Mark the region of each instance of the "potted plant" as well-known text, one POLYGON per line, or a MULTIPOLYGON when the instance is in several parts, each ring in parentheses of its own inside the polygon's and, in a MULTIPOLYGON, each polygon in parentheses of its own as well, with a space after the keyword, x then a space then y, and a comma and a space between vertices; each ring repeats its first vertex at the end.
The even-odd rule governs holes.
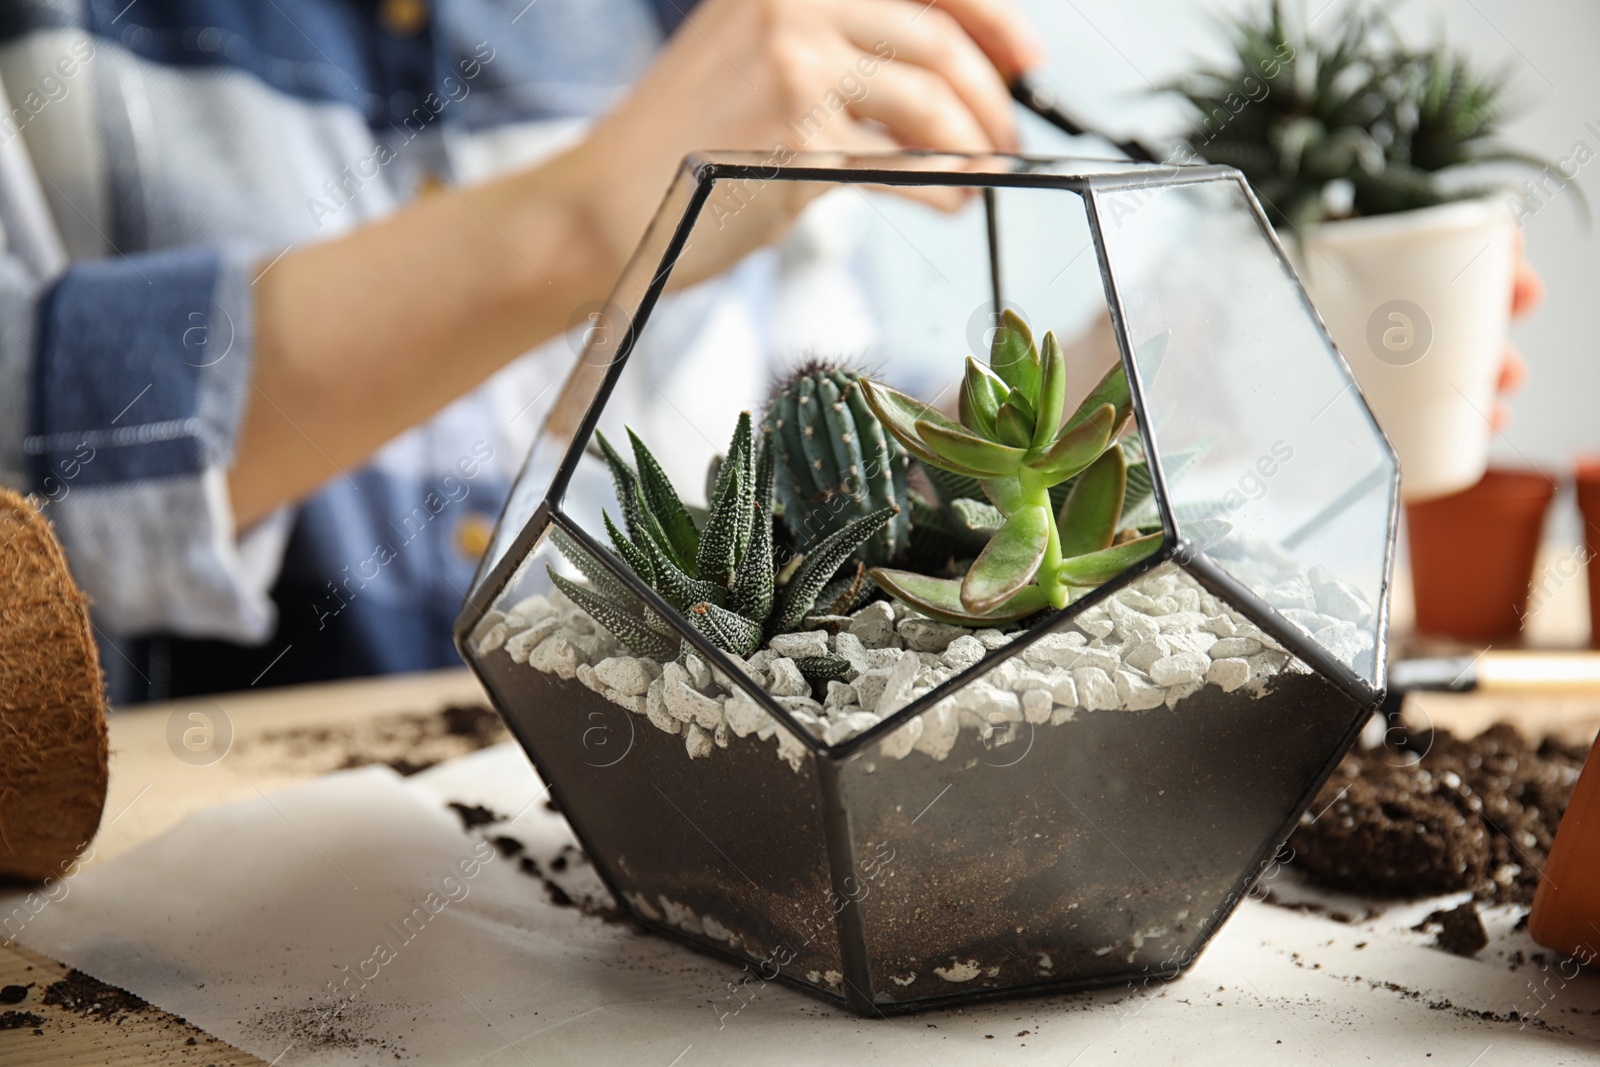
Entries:
MULTIPOLYGON (((1237 174, 1026 159, 798 156, 782 166, 737 156, 690 159, 613 299, 631 324, 597 376, 579 364, 559 406, 583 416, 552 418, 536 443, 456 627, 456 640, 619 902, 642 925, 744 965, 738 994, 710 993, 720 1017, 738 1011, 762 982, 781 981, 867 1016, 1019 992, 1169 980, 1183 971, 1255 882, 1381 696, 1386 585, 1394 525, 1395 464, 1237 174), (902 360, 807 360, 720 428, 705 424, 707 477, 669 478, 651 443, 626 428, 654 307, 687 240, 722 240, 701 209, 720 188, 759 181, 973 188, 973 247, 933 244, 946 220, 929 213, 896 219, 881 238, 988 265, 989 278, 970 298, 1004 307, 997 276, 1038 254, 1047 265, 1069 263, 1074 249, 1049 227, 996 225, 1046 201, 1095 240, 1101 267, 1074 294, 1099 306, 1077 335, 1113 323, 1117 349, 1089 354, 1008 314, 984 353, 919 341, 902 360), (1312 429, 1309 398, 1326 387, 1336 398, 1312 429), (1252 297, 1236 309, 1199 283, 1252 297)), ((972 305, 901 289, 928 323, 959 337, 972 305)))
POLYGON ((1293 30, 1280 0, 1239 17, 1229 28, 1233 55, 1221 66, 1199 70, 1173 86, 1196 116, 1187 148, 1208 161, 1236 166, 1248 177, 1276 226, 1291 239, 1303 283, 1401 459, 1404 497, 1408 502, 1442 496, 1474 485, 1486 470, 1496 383, 1507 338, 1519 216, 1529 209, 1512 188, 1484 180, 1486 165, 1512 164, 1550 171, 1554 166, 1501 144, 1498 136, 1508 116, 1506 75, 1485 72, 1439 42, 1418 51, 1400 41, 1375 5, 1359 2, 1327 12, 1319 33, 1293 30))

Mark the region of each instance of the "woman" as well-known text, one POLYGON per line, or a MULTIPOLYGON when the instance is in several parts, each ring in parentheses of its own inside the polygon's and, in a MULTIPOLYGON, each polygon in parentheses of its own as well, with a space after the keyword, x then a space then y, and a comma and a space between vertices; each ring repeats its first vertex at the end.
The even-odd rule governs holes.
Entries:
POLYGON ((22 1, 0 9, 0 77, 10 118, 0 122, 0 481, 41 493, 93 608, 114 700, 457 664, 448 630, 525 441, 571 354, 518 357, 570 328, 613 283, 685 152, 697 149, 877 150, 903 146, 982 152, 1016 145, 1005 80, 1040 61, 1040 44, 1009 0, 630 0, 140 0, 22 1), (865 59, 877 61, 869 84, 818 122, 817 104, 865 59))

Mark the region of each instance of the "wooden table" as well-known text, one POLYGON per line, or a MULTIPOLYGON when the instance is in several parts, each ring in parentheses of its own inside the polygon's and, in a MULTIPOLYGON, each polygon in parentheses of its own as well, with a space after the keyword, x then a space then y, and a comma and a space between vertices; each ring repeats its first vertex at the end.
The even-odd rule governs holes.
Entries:
MULTIPOLYGON (((287 689, 258 691, 156 705, 114 714, 111 721, 112 771, 105 818, 86 867, 103 863, 163 833, 193 811, 249 798, 342 768, 357 749, 363 758, 444 759, 477 746, 419 729, 418 723, 447 705, 488 702, 475 680, 463 669, 287 689), (179 732, 192 726, 232 735, 225 756, 205 764, 176 759, 168 737, 175 721, 179 732)), ((43 1041, 29 1029, 0 1032, 0 1062, 12 1067, 67 1064, 260 1064, 264 1063, 157 1009, 111 1015, 68 1005, 44 1005, 32 994, 16 1007, 40 1016, 43 1041)), ((1529 700, 1471 695, 1426 694, 1408 701, 1408 714, 1469 735, 1500 719, 1516 722, 1532 735, 1552 733, 1574 741, 1592 739, 1600 728, 1600 696, 1529 700)), ((1581 646, 1588 630, 1582 581, 1560 586, 1530 620, 1526 646, 1566 648, 1581 646)), ((0 943, 0 985, 33 983, 36 991, 67 976, 68 967, 18 946, 0 943)), ((1403 588, 1394 605, 1396 631, 1403 634, 1412 614, 1403 588)), ((1460 649, 1406 638, 1396 643, 1402 648, 1456 651, 1460 649)))

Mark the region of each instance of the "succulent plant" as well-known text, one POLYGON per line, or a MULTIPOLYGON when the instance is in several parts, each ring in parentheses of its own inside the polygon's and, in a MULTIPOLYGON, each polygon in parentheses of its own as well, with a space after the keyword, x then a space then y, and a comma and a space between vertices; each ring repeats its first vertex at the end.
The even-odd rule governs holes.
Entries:
MULTIPOLYGON (((741 413, 727 454, 720 466, 704 521, 698 525, 648 447, 629 429, 635 466, 630 466, 601 434, 594 435, 613 479, 626 531, 618 528, 608 512, 602 515, 614 551, 634 573, 718 647, 742 657, 751 654, 774 635, 798 628, 843 562, 897 514, 893 505, 862 515, 817 542, 809 552, 779 569, 773 553, 773 451, 768 434, 754 440, 750 413, 741 413)), ((680 642, 670 625, 571 538, 558 533, 558 548, 590 581, 585 587, 547 568, 555 585, 635 653, 666 661, 680 653, 680 642)), ((843 673, 846 663, 829 656, 797 664, 807 675, 825 677, 843 673)))
POLYGON ((1282 0, 1273 0, 1226 23, 1232 55, 1225 65, 1197 70, 1166 88, 1180 95, 1195 112, 1187 148, 1208 162, 1235 166, 1246 175, 1275 225, 1315 223, 1333 217, 1398 212, 1484 194, 1490 187, 1464 184, 1458 169, 1484 163, 1517 163, 1543 168, 1545 161, 1506 148, 1494 140, 1507 116, 1504 76, 1483 74, 1441 46, 1418 52, 1405 48, 1375 4, 1359 0, 1329 14, 1320 34, 1294 31, 1284 16, 1282 0))
POLYGON ((1025 322, 1008 310, 995 337, 988 367, 969 357, 959 403, 959 422, 907 395, 865 378, 860 384, 868 404, 899 443, 926 466, 976 479, 1003 519, 961 581, 878 567, 870 575, 880 587, 931 617, 964 625, 1001 625, 1050 607, 1062 608, 1082 589, 1099 585, 1157 550, 1160 533, 1118 539, 1129 465, 1117 439, 1132 413, 1129 386, 1120 364, 1106 375, 1064 423, 1066 376, 1064 355, 1052 332, 1037 347, 1025 322), (1059 509, 1052 505, 1050 491, 1071 479, 1073 485, 1059 509))
POLYGON ((779 383, 768 403, 763 427, 775 443, 777 498, 797 549, 806 553, 829 536, 869 513, 893 506, 899 511, 861 547, 857 555, 869 566, 887 563, 905 555, 912 517, 907 484, 907 459, 902 449, 884 430, 862 397, 857 372, 819 361, 809 361, 779 383))

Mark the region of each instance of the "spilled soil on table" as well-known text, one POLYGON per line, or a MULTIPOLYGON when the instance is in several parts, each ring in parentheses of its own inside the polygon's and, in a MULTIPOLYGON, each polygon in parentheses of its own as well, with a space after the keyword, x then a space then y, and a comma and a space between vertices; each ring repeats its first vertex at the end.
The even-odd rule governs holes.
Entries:
POLYGON ((1352 752, 1330 778, 1291 838, 1295 866, 1317 885, 1370 897, 1417 898, 1470 890, 1478 902, 1531 905, 1559 823, 1588 751, 1550 738, 1535 744, 1510 725, 1499 723, 1473 739, 1461 739, 1440 728, 1410 741, 1406 750, 1383 747, 1352 752))

